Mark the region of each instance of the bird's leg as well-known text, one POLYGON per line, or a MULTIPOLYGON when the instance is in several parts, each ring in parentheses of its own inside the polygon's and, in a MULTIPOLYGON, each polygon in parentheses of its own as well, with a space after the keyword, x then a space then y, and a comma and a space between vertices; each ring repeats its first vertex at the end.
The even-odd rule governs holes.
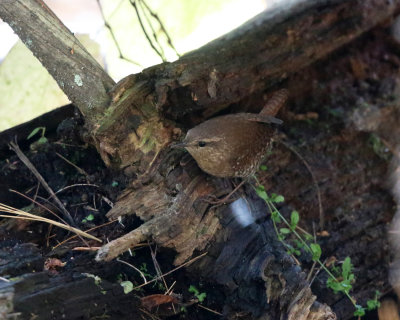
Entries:
MULTIPOLYGON (((231 197, 231 196, 239 190, 247 180, 248 179, 243 179, 230 193, 223 198, 222 199, 214 200, 204 199, 203 201, 207 202, 207 203, 215 205, 219 205, 226 204, 227 202, 231 197)), ((234 200, 230 200, 231 203, 234 200)))

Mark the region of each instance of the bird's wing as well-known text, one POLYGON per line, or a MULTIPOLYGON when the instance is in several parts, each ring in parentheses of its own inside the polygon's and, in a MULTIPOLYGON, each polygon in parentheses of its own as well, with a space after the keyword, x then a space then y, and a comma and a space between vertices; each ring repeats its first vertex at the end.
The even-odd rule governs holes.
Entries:
POLYGON ((241 113, 240 116, 249 121, 259 122, 264 123, 268 123, 279 124, 279 125, 283 123, 283 121, 272 116, 258 114, 246 113, 241 113))

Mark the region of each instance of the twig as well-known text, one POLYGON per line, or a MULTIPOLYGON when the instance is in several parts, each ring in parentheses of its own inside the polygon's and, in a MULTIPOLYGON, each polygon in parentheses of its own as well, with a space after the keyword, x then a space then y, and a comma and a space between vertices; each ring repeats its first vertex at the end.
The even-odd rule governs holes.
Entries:
POLYGON ((147 279, 146 279, 144 274, 137 268, 133 265, 129 263, 118 258, 116 260, 121 263, 125 264, 132 268, 139 273, 144 281, 144 284, 147 284, 148 283, 147 279))
MULTIPOLYGON (((97 229, 108 225, 117 221, 119 220, 117 219, 110 221, 106 223, 89 229, 84 232, 89 232, 97 229)), ((53 250, 67 242, 77 237, 77 234, 66 239, 59 243, 55 246, 54 245, 53 250)))
POLYGON ((204 256, 208 254, 208 252, 206 252, 190 260, 175 268, 165 273, 161 276, 160 277, 156 277, 146 283, 140 285, 133 288, 133 290, 135 290, 142 287, 159 280, 162 277, 164 277, 178 270, 183 267, 192 263, 198 260, 204 256))
MULTIPOLYGON (((9 189, 10 192, 13 192, 29 200, 45 210, 52 214, 59 219, 66 225, 68 225, 68 223, 60 217, 54 212, 45 206, 33 199, 15 190, 9 189)), ((56 208, 54 204, 48 201, 48 200, 38 196, 36 197, 40 198, 56 208)), ((89 248, 90 246, 80 235, 77 235, 89 248)))
MULTIPOLYGON (((312 284, 317 276, 321 270, 323 270, 321 266, 320 268, 318 268, 313 277, 309 283, 309 287, 311 287, 312 284)), ((328 259, 325 259, 322 264, 325 265, 325 264, 328 259)))
POLYGON ((31 171, 36 177, 45 189, 46 189, 53 199, 57 204, 61 210, 64 216, 68 221, 71 225, 75 224, 70 214, 49 186, 42 176, 37 170, 27 157, 24 154, 20 149, 19 147, 15 142, 11 141, 9 144, 10 148, 15 152, 18 157, 31 171))
MULTIPOLYGON (((119 58, 127 61, 140 67, 144 67, 141 64, 130 59, 123 55, 122 51, 111 27, 111 26, 106 20, 103 10, 100 0, 97 0, 97 1, 102 18, 104 22, 104 26, 108 29, 115 45, 117 49, 119 54, 119 58)), ((123 2, 121 1, 119 5, 117 7, 123 2)))
POLYGON ((197 304, 197 306, 206 310, 217 315, 222 316, 223 316, 223 314, 214 310, 211 309, 199 304, 197 304))
POLYGON ((93 184, 72 184, 74 185, 70 185, 63 188, 55 192, 55 194, 57 194, 74 187, 86 186, 90 187, 94 187, 101 188, 97 185, 93 184))
POLYGON ((55 152, 57 156, 58 156, 63 160, 78 170, 78 172, 86 176, 87 177, 90 175, 84 170, 79 167, 72 162, 70 161, 60 154, 56 152, 55 152))
POLYGON ((309 172, 312 178, 314 186, 315 186, 317 193, 318 202, 319 206, 319 219, 320 217, 319 226, 322 231, 323 230, 325 221, 320 190, 317 180, 311 168, 307 162, 301 154, 295 150, 292 146, 287 143, 283 141, 278 141, 282 144, 288 149, 296 155, 303 163, 309 172))
POLYGON ((161 20, 156 13, 153 12, 144 0, 140 0, 141 3, 145 6, 148 11, 153 17, 153 18, 157 20, 162 30, 167 38, 167 41, 170 47, 174 50, 175 54, 179 57, 181 56, 178 52, 174 46, 170 37, 164 25, 161 20))
POLYGON ((146 30, 140 15, 138 8, 136 4, 136 0, 130 0, 130 2, 134 8, 135 11, 137 16, 138 20, 143 32, 144 32, 145 36, 153 50, 159 55, 163 62, 167 61, 160 51, 156 48, 146 30))
POLYGON ((163 283, 166 289, 168 286, 163 276, 162 277, 162 272, 159 264, 156 258, 156 256, 157 246, 154 252, 150 244, 148 244, 150 249, 152 259, 154 267, 156 271, 158 276, 161 277, 163 283))
POLYGON ((144 17, 152 32, 153 37, 158 46, 160 51, 163 57, 164 56, 165 58, 165 53, 163 47, 160 42, 158 38, 157 33, 153 27, 153 25, 150 19, 147 14, 145 9, 143 6, 143 1, 139 0, 138 1, 138 3, 143 13, 144 17))
POLYGON ((167 295, 170 295, 172 292, 172 290, 176 283, 176 282, 175 280, 169 288, 165 288, 167 289, 165 293, 163 294, 167 295))
POLYGON ((36 221, 44 222, 64 229, 71 231, 82 236, 90 239, 95 240, 101 243, 102 241, 99 239, 89 234, 71 226, 63 224, 59 222, 26 212, 1 203, 0 204, 0 211, 17 215, 17 216, 4 215, 0 215, 2 217, 18 219, 22 219, 36 221))
MULTIPOLYGON (((53 211, 48 208, 42 204, 33 199, 32 199, 24 194, 23 194, 18 191, 11 189, 9 189, 9 191, 15 193, 32 202, 40 207, 46 211, 47 211, 63 222, 64 224, 68 225, 68 223, 60 217, 53 211)), ((54 204, 50 202, 45 199, 38 196, 38 198, 40 198, 47 202, 50 205, 57 209, 57 208, 54 204)))
POLYGON ((103 195, 101 199, 105 202, 112 208, 114 207, 114 206, 113 202, 106 197, 104 196, 103 195))
POLYGON ((92 246, 90 247, 75 247, 71 250, 76 251, 97 251, 102 247, 96 247, 92 246))

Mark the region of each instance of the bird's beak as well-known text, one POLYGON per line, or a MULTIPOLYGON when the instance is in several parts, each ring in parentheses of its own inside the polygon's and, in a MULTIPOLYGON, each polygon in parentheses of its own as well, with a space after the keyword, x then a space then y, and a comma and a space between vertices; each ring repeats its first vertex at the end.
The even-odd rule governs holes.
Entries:
POLYGON ((171 145, 170 147, 173 148, 183 148, 187 147, 187 144, 182 142, 183 143, 176 143, 171 145))

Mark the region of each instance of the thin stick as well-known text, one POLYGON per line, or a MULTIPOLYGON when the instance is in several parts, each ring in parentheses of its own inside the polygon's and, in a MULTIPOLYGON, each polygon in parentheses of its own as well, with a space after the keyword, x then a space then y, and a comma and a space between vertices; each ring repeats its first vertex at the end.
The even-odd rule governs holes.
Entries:
POLYGON ((206 310, 217 315, 222 316, 223 316, 223 314, 214 310, 211 309, 199 304, 197 304, 197 306, 206 310))
POLYGON ((178 57, 180 57, 181 56, 173 45, 172 40, 163 24, 161 20, 156 13, 154 13, 144 0, 140 0, 140 2, 144 4, 144 5, 148 11, 158 22, 162 30, 167 38, 167 41, 169 45, 175 52, 178 57))
POLYGON ((134 8, 135 11, 137 16, 138 20, 143 32, 144 32, 145 36, 148 41, 150 45, 153 49, 159 56, 162 60, 164 62, 166 61, 165 57, 162 54, 154 45, 153 42, 147 32, 144 25, 139 12, 138 8, 136 4, 136 0, 130 0, 130 2, 134 8))
POLYGON ((146 285, 148 281, 147 280, 144 274, 137 268, 133 265, 129 263, 118 258, 116 260, 121 263, 125 264, 132 268, 139 273, 143 280, 146 285))
MULTIPOLYGON (((32 202, 40 207, 46 211, 47 211, 63 222, 64 224, 68 225, 68 223, 53 211, 48 208, 42 204, 24 194, 12 189, 9 189, 9 191, 15 193, 32 202)), ((50 205, 57 209, 57 208, 54 204, 43 198, 39 196, 36 197, 39 198, 46 202, 50 205)))
POLYGON ((63 160, 72 166, 77 169, 78 172, 86 176, 87 177, 90 175, 84 170, 76 165, 72 162, 70 161, 60 154, 56 152, 55 152, 57 156, 58 156, 63 160))
POLYGON ((71 250, 76 251, 97 251, 102 247, 96 247, 90 246, 92 247, 75 247, 71 250))
MULTIPOLYGON (((89 232, 108 225, 114 222, 118 221, 118 219, 116 219, 111 221, 110 221, 106 223, 92 228, 85 231, 85 232, 89 232)), ((79 236, 75 235, 66 239, 59 243, 55 246, 54 245, 53 250, 67 242, 79 236)))
POLYGON ((156 32, 150 19, 147 14, 145 9, 143 5, 143 1, 139 0, 138 3, 143 13, 144 17, 152 32, 153 37, 158 46, 161 53, 165 58, 165 53, 163 48, 159 40, 156 32))
POLYGON ((82 236, 90 239, 95 240, 101 243, 102 241, 99 239, 89 234, 71 226, 63 224, 59 222, 26 212, 0 203, 0 211, 17 215, 17 216, 0 215, 8 218, 23 219, 43 222, 62 228, 73 232, 82 236))
MULTIPOLYGON (((104 22, 104 25, 108 30, 117 49, 119 54, 119 58, 127 61, 140 67, 142 67, 142 65, 141 64, 130 59, 123 55, 122 51, 116 38, 114 34, 113 30, 111 26, 106 20, 103 10, 100 0, 97 0, 97 1, 102 18, 104 22)), ((119 7, 122 2, 123 1, 121 1, 117 7, 119 7)))
POLYGON ((18 157, 31 171, 36 177, 42 185, 47 191, 60 208, 64 216, 69 222, 73 226, 74 222, 70 214, 49 186, 42 176, 30 161, 24 154, 20 149, 16 142, 11 141, 9 144, 10 148, 15 152, 18 157))
MULTIPOLYGON (((47 211, 52 214, 60 220, 66 225, 68 225, 68 224, 65 220, 58 216, 55 212, 51 210, 47 207, 43 205, 35 200, 15 190, 9 189, 10 192, 13 192, 25 198, 34 203, 46 211, 47 211)), ((48 200, 38 196, 37 197, 42 199, 44 201, 53 206, 57 209, 57 207, 52 203, 48 201, 48 200)), ((89 247, 91 246, 78 234, 77 236, 89 247)))
POLYGON ((176 282, 175 280, 169 288, 168 287, 165 293, 163 294, 167 295, 170 295, 172 292, 172 290, 176 283, 176 282))
MULTIPOLYGON (((311 287, 312 284, 321 270, 323 269, 321 267, 317 269, 313 277, 309 283, 309 287, 311 287)), ((328 259, 325 259, 322 264, 325 265, 328 259)))
POLYGON ((165 273, 160 277, 158 277, 154 278, 146 283, 145 283, 133 288, 133 290, 140 288, 149 284, 157 281, 162 277, 164 277, 180 269, 181 268, 194 262, 206 255, 209 253, 207 252, 204 253, 194 258, 179 266, 165 273))
POLYGON ((164 277, 162 276, 162 272, 159 264, 156 258, 156 256, 157 246, 154 252, 150 244, 148 244, 150 249, 152 259, 153 263, 154 266, 158 276, 160 276, 165 287, 166 288, 168 288, 168 286, 166 282, 164 277))
POLYGON ((322 231, 324 227, 325 218, 324 217, 324 211, 323 209, 321 195, 319 186, 316 178, 311 168, 307 162, 302 155, 298 152, 290 145, 285 142, 281 141, 278 141, 281 143, 298 157, 303 163, 309 172, 312 178, 314 186, 315 186, 317 193, 318 202, 319 206, 319 219, 320 217, 319 226, 322 231))
POLYGON ((55 194, 56 194, 60 193, 71 188, 83 186, 93 187, 100 188, 98 185, 92 184, 72 184, 74 185, 70 185, 63 188, 55 192, 55 194))

